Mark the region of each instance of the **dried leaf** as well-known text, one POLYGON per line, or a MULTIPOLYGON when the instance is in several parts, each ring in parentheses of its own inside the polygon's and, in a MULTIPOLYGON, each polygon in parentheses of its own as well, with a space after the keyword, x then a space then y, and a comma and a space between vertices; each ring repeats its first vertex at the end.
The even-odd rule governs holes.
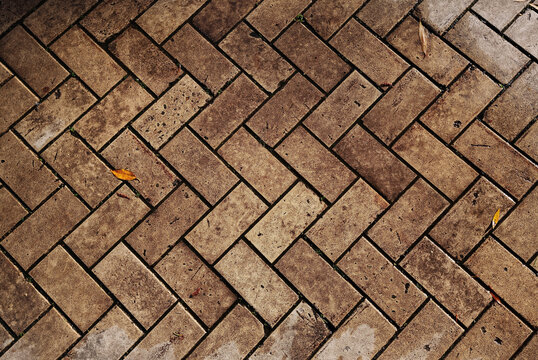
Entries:
POLYGON ((500 215, 500 207, 496 212, 494 216, 493 217, 491 225, 492 229, 495 227, 498 222, 500 215))
POLYGON ((197 288, 193 293, 189 295, 189 298, 195 297, 195 296, 199 295, 199 294, 201 290, 201 288, 197 288))
POLYGON ((489 291, 490 294, 495 301, 499 304, 501 304, 500 298, 492 291, 489 291))
POLYGON ((116 193, 117 196, 121 198, 124 198, 130 200, 130 199, 127 195, 120 193, 116 193))
POLYGON ((516 2, 524 2, 528 0, 526 0, 513 0, 516 2))
POLYGON ((130 171, 125 169, 120 169, 118 170, 111 170, 111 171, 118 179, 123 180, 134 180, 137 178, 136 177, 133 172, 130 171))
POLYGON ((536 9, 537 11, 538 9, 538 5, 531 3, 532 4, 527 4, 530 6, 536 9))
POLYGON ((419 39, 421 44, 422 52, 424 53, 424 57, 428 56, 427 51, 428 53, 428 48, 429 42, 427 30, 426 30, 421 21, 419 21, 419 39))

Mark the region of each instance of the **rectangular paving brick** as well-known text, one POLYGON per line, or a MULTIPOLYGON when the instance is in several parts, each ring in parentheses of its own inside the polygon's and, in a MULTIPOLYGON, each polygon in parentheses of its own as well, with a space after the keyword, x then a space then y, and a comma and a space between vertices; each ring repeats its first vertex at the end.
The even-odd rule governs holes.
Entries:
POLYGON ((275 325, 295 303, 299 298, 284 282, 244 241, 240 241, 214 266, 230 284, 271 326, 275 325))
POLYGON ((243 359, 264 335, 263 325, 243 306, 238 304, 226 316, 198 346, 190 355, 188 359, 198 360, 216 358, 243 359))
POLYGON ((367 114, 363 117, 363 123, 387 145, 393 141, 436 97, 441 92, 437 87, 415 69, 412 69, 403 76, 367 114))
POLYGON ((220 42, 219 47, 223 50, 262 86, 268 91, 273 92, 279 87, 281 83, 291 76, 295 69, 285 60, 268 44, 255 33, 244 23, 240 23, 227 37, 220 42))
POLYGON ((305 78, 297 72, 288 83, 265 103, 249 120, 246 124, 266 143, 272 147, 290 131, 312 107, 316 105, 322 96, 321 92, 305 78))
POLYGON ((103 259, 94 267, 93 272, 127 309, 142 325, 146 329, 150 328, 176 300, 173 294, 169 292, 152 272, 124 245, 120 243, 103 259))
POLYGON ((398 259, 440 215, 449 204, 440 194, 433 189, 423 180, 419 179, 403 194, 373 227, 367 232, 371 239, 394 259, 398 259))
POLYGON ((112 300, 105 292, 65 250, 61 246, 57 246, 54 250, 47 255, 37 266, 33 268, 30 274, 52 299, 79 328, 82 331, 86 331, 112 304, 112 300))
POLYGON ((12 76, 12 74, 9 70, 4 64, 0 62, 0 85, 1 85, 12 76))
POLYGON ((530 59, 473 15, 468 12, 464 17, 459 20, 455 27, 450 30, 445 37, 449 41, 496 78, 503 83, 508 83, 520 70, 530 59))
POLYGON ((402 325, 427 297, 419 289, 371 244, 365 238, 361 238, 345 256, 339 261, 338 265, 350 278, 356 284, 387 314, 398 324, 402 325))
POLYGON ((362 76, 358 72, 354 71, 331 93, 311 115, 306 118, 303 124, 319 137, 327 146, 331 146, 353 123, 356 119, 360 117, 381 94, 375 87, 362 76))
POLYGON ((57 192, 33 213, 2 242, 3 247, 7 250, 24 269, 28 269, 31 265, 50 249, 78 223, 82 218, 88 214, 88 210, 84 206, 68 189, 64 187, 57 192))
POLYGON ((532 338, 530 342, 529 342, 524 346, 522 351, 514 358, 517 360, 533 360, 535 356, 538 351, 538 336, 535 334, 532 338))
POLYGON ((339 195, 356 177, 348 168, 329 151, 325 148, 302 127, 298 127, 278 146, 277 151, 281 157, 293 167, 323 195, 331 202, 334 202, 339 195))
POLYGON ((297 183, 255 226, 245 235, 267 259, 272 262, 286 249, 323 210, 326 206, 317 196, 302 183, 297 183))
MULTIPOLYGON (((538 15, 536 12, 529 9, 524 13, 520 16, 517 19, 510 27, 506 32, 506 36, 507 35, 522 47, 535 57, 538 57, 538 44, 532 34, 538 32, 538 24, 537 26, 538 15)), ((520 5, 524 5, 521 2, 520 5)))
POLYGON ((453 0, 449 2, 442 0, 424 0, 419 4, 418 9, 423 20, 439 33, 443 33, 456 19, 459 16, 465 11, 467 7, 473 3, 473 0, 453 0))
POLYGON ((258 5, 249 15, 247 19, 264 37, 271 41, 299 14, 313 1, 309 0, 299 0, 295 1, 279 0, 267 0, 258 5))
POLYGON ((1 237, 22 219, 28 213, 24 207, 13 197, 5 187, 0 188, 0 213, 3 214, 0 218, 0 237, 1 237))
POLYGON ((529 0, 517 1, 489 0, 478 0, 471 8, 488 22, 498 29, 501 30, 519 13, 523 10, 530 1, 529 0))
POLYGON ((61 81, 67 77, 69 73, 43 48, 39 45, 37 41, 28 34, 21 26, 17 26, 0 40, 0 58, 15 71, 18 76, 22 79, 41 97, 42 97, 57 86, 61 81))
POLYGON ((14 339, 13 338, 4 326, 0 326, 0 351, 3 350, 12 343, 14 339))
POLYGON ((389 0, 371 0, 359 12, 358 17, 375 32, 382 37, 386 36, 389 31, 415 6, 416 2, 415 0, 401 0, 397 1, 389 0))
POLYGON ((525 158, 515 149, 495 134, 480 122, 474 122, 454 144, 455 149, 457 150, 490 176, 508 191, 517 198, 520 198, 532 185, 538 178, 538 167, 525 158))
POLYGON ((413 17, 409 16, 387 37, 387 40, 416 66, 420 68, 438 82, 443 85, 448 85, 458 74, 462 72, 468 63, 468 61, 460 55, 436 35, 432 33, 429 33, 428 56, 424 56, 418 36, 418 30, 419 24, 413 17))
POLYGON ((488 104, 500 91, 500 87, 496 84, 485 74, 475 68, 470 68, 456 81, 450 87, 420 118, 422 122, 448 143, 452 141, 488 104))
POLYGON ((277 359, 304 359, 308 358, 330 332, 324 322, 310 306, 302 301, 278 326, 249 359, 255 360, 272 358, 277 359))
POLYGON ((178 60, 180 64, 188 70, 195 77, 214 93, 215 93, 221 88, 239 72, 238 69, 189 24, 185 24, 179 31, 164 44, 164 48, 174 57, 178 60))
POLYGON ((232 306, 236 299, 235 295, 199 257, 190 250, 183 240, 175 246, 154 268, 164 280, 200 318, 209 328, 232 306), (193 295, 200 289, 197 295, 193 295))
POLYGON ((266 96, 255 84, 242 74, 219 96, 190 123, 190 126, 214 148, 218 147, 224 140, 229 135, 265 100, 266 96))
POLYGON ((450 198, 455 200, 478 174, 456 155, 448 149, 419 124, 413 124, 393 146, 393 150, 429 180, 450 198))
POLYGON ((96 101, 95 97, 75 78, 71 78, 61 86, 51 95, 19 122, 15 127, 16 131, 23 136, 28 143, 37 151, 39 151, 63 131, 96 101))
POLYGON ((321 0, 315 2, 306 12, 304 15, 308 22, 323 39, 327 40, 330 36, 336 32, 345 21, 354 14, 357 9, 366 1, 364 0, 321 0))
POLYGON ((0 268, 2 275, 0 278, 0 286, 3 290, 0 299, 0 315, 2 319, 15 333, 20 334, 49 307, 47 300, 39 293, 31 283, 25 279, 23 275, 10 261, 3 253, 0 253, 0 268))
POLYGON ((65 239, 64 241, 89 268, 123 236, 132 227, 143 217, 148 210, 147 206, 140 200, 124 185, 94 212, 65 239), (128 197, 127 199, 116 195, 120 193, 128 197))
POLYGON ((458 201, 428 234, 446 251, 459 260, 463 259, 468 253, 482 238, 485 231, 491 223, 493 216, 498 208, 500 208, 501 219, 505 216, 507 211, 514 205, 513 201, 485 178, 481 177, 475 185, 458 201))
POLYGON ((95 155, 77 138, 69 133, 65 133, 42 153, 43 157, 69 184, 91 207, 97 206, 120 182, 114 176, 105 164, 95 155))
POLYGON ((214 263, 217 259, 234 241, 238 239, 241 235, 267 208, 267 207, 245 184, 241 183, 201 221, 198 224, 193 230, 186 235, 186 238, 209 263, 214 263))
POLYGON ((346 64, 343 60, 304 26, 300 23, 296 22, 275 42, 275 46, 281 51, 293 62, 308 76, 322 88, 326 92, 330 91, 350 70, 350 66, 346 64))
POLYGON ((143 89, 131 76, 124 80, 75 124, 74 128, 97 151, 146 106, 153 100, 152 96, 143 89))
POLYGON ((268 201, 272 204, 287 189, 292 185, 296 178, 293 174, 254 138, 244 128, 240 128, 219 150, 219 154, 242 176, 268 201))
POLYGON ((335 261, 362 233, 389 204, 373 189, 361 179, 360 179, 324 214, 308 232, 307 235, 331 260, 335 261))
POLYGON ((183 129, 162 149, 161 153, 181 174, 192 185, 212 204, 216 203, 238 180, 236 176, 203 144, 193 135, 189 129, 183 129))
POLYGON ((160 147, 184 124, 209 101, 210 97, 190 76, 186 75, 181 79, 160 98, 132 124, 133 128, 138 131, 140 135, 156 149, 160 147))
POLYGON ((59 184, 56 177, 42 163, 12 132, 8 132, 0 137, 0 177, 32 210, 53 191, 59 184))
POLYGON ((141 223, 126 237, 126 241, 136 250, 141 257, 151 265, 157 261, 163 253, 167 250, 203 215, 207 208, 203 202, 184 184, 177 189, 167 198, 141 223))
POLYGON ((19 0, 21 1, 12 2, 12 1, 0 3, 0 14, 2 15, 0 18, 0 34, 7 30, 10 26, 18 20, 30 10, 36 6, 42 1, 39 0, 19 0))
POLYGON ((408 64, 360 24, 356 20, 352 19, 331 39, 330 44, 362 71, 377 84, 387 83, 391 84, 408 68, 408 64))
POLYGON ((468 274, 462 269, 429 239, 425 238, 402 260, 402 267, 444 305, 455 316, 468 327, 491 299, 491 295, 468 274))
POLYGON ((32 94, 30 90, 16 77, 13 77, 0 87, 0 133, 6 131, 15 122, 28 110, 38 102, 39 98, 32 94), (10 99, 17 99, 17 101, 10 101, 10 99))
POLYGON ((530 322, 534 327, 538 322, 538 315, 536 311, 535 301, 538 295, 538 281, 534 273, 511 254, 496 241, 490 237, 470 256, 465 265, 498 295, 530 322))
POLYGON ((538 143, 536 140, 538 137, 538 123, 535 122, 521 137, 517 140, 516 145, 529 156, 536 161, 538 161, 538 143))
POLYGON ((459 336, 464 331, 444 312, 433 301, 429 301, 426 305, 396 338, 381 355, 379 359, 386 360, 399 358, 408 359, 412 359, 435 360, 441 358, 441 356, 459 336))
POLYGON ((143 34, 134 28, 130 26, 108 45, 108 49, 121 61, 146 85, 154 92, 159 95, 168 88, 169 84, 177 78, 180 73, 178 68, 170 58, 169 58, 143 34))
POLYGON ((48 0, 40 6, 24 20, 24 24, 45 44, 48 44, 93 6, 98 0, 75 0, 67 3, 62 0, 48 0))

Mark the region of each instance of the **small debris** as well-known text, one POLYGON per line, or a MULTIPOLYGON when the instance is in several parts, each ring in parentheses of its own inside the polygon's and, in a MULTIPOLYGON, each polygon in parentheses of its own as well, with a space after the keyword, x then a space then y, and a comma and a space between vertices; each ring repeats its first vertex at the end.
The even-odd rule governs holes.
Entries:
POLYGON ((199 295, 199 294, 201 290, 201 288, 197 288, 193 293, 189 295, 189 298, 192 298, 198 295, 199 295))
POLYGON ((127 195, 120 193, 116 193, 116 194, 118 197, 130 200, 130 199, 127 195))
POLYGON ((428 56, 428 48, 429 44, 428 33, 426 29, 423 25, 421 19, 419 22, 419 39, 421 44, 421 48, 424 55, 424 58, 428 56))

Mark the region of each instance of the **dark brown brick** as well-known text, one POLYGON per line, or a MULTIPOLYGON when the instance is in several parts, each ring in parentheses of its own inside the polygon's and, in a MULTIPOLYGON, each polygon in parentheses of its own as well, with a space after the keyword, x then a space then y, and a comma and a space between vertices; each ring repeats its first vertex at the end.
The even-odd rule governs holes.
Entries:
POLYGON ((2 33, 8 29, 12 24, 34 7, 41 2, 38 0, 20 0, 15 2, 7 1, 0 3, 0 33, 2 33))
POLYGON ((14 123, 28 110, 38 102, 39 98, 32 94, 18 78, 13 77, 0 87, 0 132, 7 131, 10 126, 14 123), (11 101, 11 99, 15 99, 18 101, 11 101))
POLYGON ((0 219, 0 238, 7 232, 19 221, 28 213, 20 203, 9 192, 5 187, 0 188, 0 211, 3 215, 0 219))
POLYGON ((316 31, 320 36, 326 40, 350 17, 354 14, 357 9, 366 1, 364 0, 317 0, 307 11, 304 15, 308 22, 316 31))

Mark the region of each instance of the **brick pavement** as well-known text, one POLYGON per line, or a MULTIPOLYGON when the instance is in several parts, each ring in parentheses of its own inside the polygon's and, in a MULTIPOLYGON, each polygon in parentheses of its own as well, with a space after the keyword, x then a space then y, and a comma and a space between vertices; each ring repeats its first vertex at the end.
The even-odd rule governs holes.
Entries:
POLYGON ((538 63, 538 7, 530 0, 262 0, 7 0, 0 3, 0 359, 312 359, 536 359, 538 355, 538 257, 538 63), (121 182, 109 170, 125 168, 134 172, 138 180, 121 182), (418 35, 419 20, 429 32, 429 44, 424 57, 418 35), (488 228, 497 209, 501 218, 494 229, 488 228))

